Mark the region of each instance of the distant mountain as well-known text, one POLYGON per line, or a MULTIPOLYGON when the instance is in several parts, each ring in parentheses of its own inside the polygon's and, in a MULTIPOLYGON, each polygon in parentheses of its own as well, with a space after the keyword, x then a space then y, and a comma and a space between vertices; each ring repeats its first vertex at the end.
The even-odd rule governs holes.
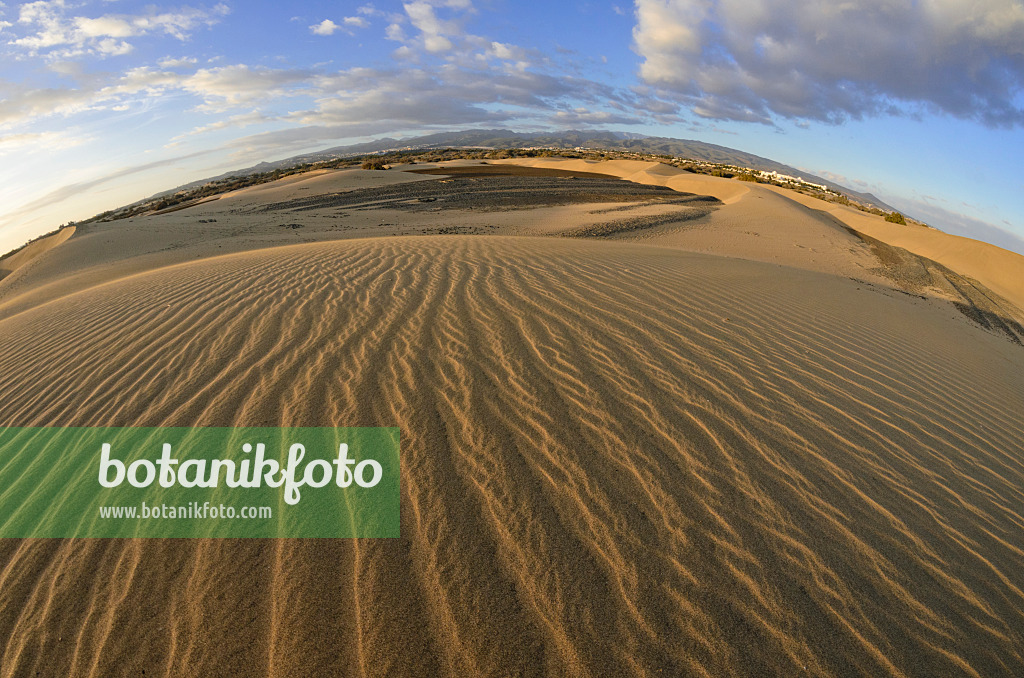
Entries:
POLYGON ((446 148, 579 148, 663 155, 737 166, 801 177, 810 182, 825 185, 861 202, 889 211, 897 211, 869 193, 861 193, 836 183, 769 159, 734 149, 700 141, 648 136, 638 134, 596 130, 523 133, 506 130, 464 130, 439 133, 403 139, 384 138, 358 144, 335 147, 316 152, 297 155, 276 162, 260 164, 179 187, 175 191, 197 187, 210 181, 245 175, 352 156, 395 151, 446 148))
POLYGON ((825 185, 860 201, 890 211, 896 210, 869 193, 862 193, 828 180, 766 158, 734 149, 706 142, 608 131, 572 131, 529 133, 519 133, 509 130, 467 130, 435 134, 399 140, 388 138, 356 145, 331 148, 324 151, 288 159, 285 163, 311 162, 353 155, 408 149, 456 147, 489 148, 580 148, 624 151, 677 157, 738 166, 801 177, 810 182, 825 185))

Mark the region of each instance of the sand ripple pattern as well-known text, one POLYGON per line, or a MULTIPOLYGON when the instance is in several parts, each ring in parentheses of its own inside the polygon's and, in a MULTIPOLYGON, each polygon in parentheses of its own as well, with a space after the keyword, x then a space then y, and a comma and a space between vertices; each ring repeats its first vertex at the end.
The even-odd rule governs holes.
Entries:
POLYGON ((0 675, 295 676, 353 675, 1024 676, 1024 373, 1002 341, 962 323, 946 334, 921 331, 936 313, 829 276, 629 244, 541 239, 418 237, 295 246, 207 260, 133 276, 0 321, 0 423, 7 425, 399 425, 403 444, 402 540, 3 540, 0 544, 0 675), (837 308, 829 300, 840 293, 862 300, 837 308), (985 350, 963 351, 963 335, 983 343, 985 350))

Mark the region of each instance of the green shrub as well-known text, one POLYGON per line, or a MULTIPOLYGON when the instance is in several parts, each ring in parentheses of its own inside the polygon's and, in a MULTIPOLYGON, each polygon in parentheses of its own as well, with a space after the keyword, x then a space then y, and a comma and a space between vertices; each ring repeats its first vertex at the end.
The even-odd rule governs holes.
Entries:
POLYGON ((901 213, 897 212, 891 212, 884 217, 885 221, 902 225, 906 225, 906 221, 904 217, 901 213))

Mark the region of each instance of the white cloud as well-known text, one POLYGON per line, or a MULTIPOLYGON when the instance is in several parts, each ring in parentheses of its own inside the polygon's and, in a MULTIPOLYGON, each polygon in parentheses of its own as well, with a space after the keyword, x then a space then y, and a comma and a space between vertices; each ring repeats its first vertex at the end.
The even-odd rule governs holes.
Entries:
POLYGON ((205 100, 201 109, 208 112, 225 110, 239 106, 249 106, 284 96, 293 96, 304 93, 313 74, 309 71, 255 68, 240 64, 209 69, 201 69, 176 83, 184 90, 200 96, 205 100))
POLYGON ((119 99, 125 96, 144 94, 151 96, 161 93, 169 89, 179 87, 184 80, 184 76, 168 71, 160 71, 145 67, 131 69, 111 84, 102 88, 91 94, 92 103, 100 103, 119 99))
POLYGON ((130 53, 133 49, 133 46, 125 41, 121 41, 111 38, 107 38, 97 41, 96 46, 97 53, 107 56, 118 56, 130 53))
POLYGON ((461 29, 453 22, 439 20, 432 4, 423 0, 402 4, 411 24, 420 31, 424 47, 428 52, 435 53, 445 52, 452 49, 453 44, 447 36, 461 33, 461 29))
POLYGON ((272 121, 277 118, 265 115, 259 112, 254 111, 237 115, 202 126, 193 129, 177 136, 173 138, 168 146, 178 145, 174 143, 186 138, 214 131, 235 128, 241 128, 253 125, 272 121))
POLYGON ((433 53, 439 53, 448 51, 452 49, 453 45, 451 41, 447 37, 438 35, 430 35, 428 36, 424 36, 424 44, 427 51, 433 53))
POLYGON ((1024 6, 1017 0, 980 0, 974 3, 934 0, 895 3, 891 0, 797 3, 786 0, 636 0, 634 47, 643 59, 640 72, 644 80, 692 107, 697 114, 711 118, 770 122, 776 117, 837 122, 845 119, 900 112, 909 106, 933 110, 995 126, 1024 125, 1020 96, 1024 86, 1024 6))
POLYGON ((0 103, 0 129, 23 125, 51 116, 67 117, 103 106, 118 105, 137 97, 153 99, 170 92, 183 92, 197 96, 203 101, 198 110, 206 112, 219 112, 242 106, 259 106, 283 97, 296 96, 308 92, 314 75, 311 71, 255 68, 243 64, 211 68, 203 68, 189 74, 143 67, 131 69, 105 85, 44 89, 12 89, 0 103))
POLYGON ((492 41, 491 43, 489 52, 496 58, 506 60, 516 60, 521 58, 522 49, 521 51, 513 45, 492 41))
POLYGON ((182 68, 194 65, 198 61, 194 58, 190 57, 174 58, 168 57, 157 62, 163 68, 182 68))
POLYGON ((27 121, 54 115, 68 115, 88 109, 95 93, 80 88, 70 89, 55 88, 30 90, 22 88, 11 88, 0 102, 0 128, 10 127, 27 121))
POLYGON ((75 17, 72 22, 75 28, 83 38, 104 37, 122 38, 136 35, 136 28, 127 19, 111 16, 105 16, 99 18, 75 17))
POLYGON ((422 57, 440 57, 452 64, 473 68, 488 60, 500 60, 511 64, 504 66, 522 70, 531 66, 532 60, 528 51, 514 44, 501 42, 469 33, 465 30, 465 24, 476 11, 472 3, 466 0, 413 0, 402 4, 405 15, 388 17, 391 21, 385 31, 385 38, 404 44, 392 53, 395 58, 416 62, 422 57))
POLYGON ((337 31, 342 30, 351 35, 354 34, 352 28, 365 28, 369 26, 369 22, 365 18, 358 16, 343 17, 341 24, 337 24, 332 20, 326 19, 319 23, 309 27, 311 32, 316 35, 327 36, 333 35, 337 31))
POLYGON ((318 35, 325 36, 334 35, 332 34, 341 28, 330 19, 325 19, 321 23, 309 26, 311 33, 318 35))
POLYGON ((177 11, 160 13, 153 11, 142 15, 109 14, 96 17, 69 16, 66 0, 40 0, 22 5, 19 11, 18 25, 26 28, 28 33, 8 43, 25 49, 31 54, 44 54, 51 57, 68 58, 88 53, 103 56, 118 56, 132 51, 133 45, 124 39, 160 33, 184 41, 194 29, 214 24, 229 11, 226 5, 218 5, 209 10, 184 7, 177 11))
MULTIPOLYGON (((366 19, 359 16, 346 16, 341 19, 341 24, 335 24, 330 18, 326 18, 320 23, 309 27, 309 31, 315 35, 321 35, 326 36, 333 35, 339 31, 343 31, 349 35, 355 35, 353 29, 364 29, 370 26, 370 22, 366 19)), ((366 8, 360 6, 360 10, 366 8)))
POLYGON ((28 147, 38 150, 63 150, 80 145, 90 140, 87 136, 80 134, 73 134, 67 131, 49 131, 45 132, 14 134, 0 137, 0 156, 28 147))

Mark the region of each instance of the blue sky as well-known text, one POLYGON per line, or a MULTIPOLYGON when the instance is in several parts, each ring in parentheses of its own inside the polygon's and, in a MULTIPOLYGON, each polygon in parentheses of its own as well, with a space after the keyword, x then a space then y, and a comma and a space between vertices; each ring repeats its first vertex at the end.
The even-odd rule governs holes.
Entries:
POLYGON ((348 142, 471 127, 529 130, 598 128, 697 139, 753 152, 867 191, 939 228, 1024 251, 1024 3, 1014 0, 865 0, 840 3, 775 0, 636 0, 632 3, 421 0, 402 2, 231 2, 156 4, 118 0, 48 0, 0 6, 0 252, 53 228, 219 172, 348 142))

